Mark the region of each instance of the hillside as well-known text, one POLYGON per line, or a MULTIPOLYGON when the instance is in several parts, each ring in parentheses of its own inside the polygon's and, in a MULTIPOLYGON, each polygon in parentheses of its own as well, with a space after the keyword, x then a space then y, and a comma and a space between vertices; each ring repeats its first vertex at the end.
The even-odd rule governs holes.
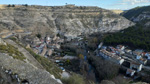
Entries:
POLYGON ((129 27, 135 24, 128 20, 123 17, 116 14, 108 10, 103 9, 98 7, 92 7, 68 5, 64 6, 39 6, 31 5, 33 6, 23 5, 2 5, 0 11, 0 30, 6 29, 9 30, 22 29, 25 31, 30 31, 34 33, 41 33, 42 35, 47 34, 55 34, 59 33, 59 34, 67 36, 76 37, 77 35, 86 34, 90 34, 96 32, 103 32, 101 33, 109 32, 113 32, 121 30, 129 27))
POLYGON ((150 27, 150 6, 145 6, 141 7, 137 7, 124 12, 125 13, 122 13, 123 16, 132 21, 140 24, 144 26, 145 27, 150 27))
POLYGON ((144 27, 140 27, 138 24, 137 26, 131 27, 120 32, 119 32, 112 34, 107 35, 104 39, 104 43, 108 45, 117 45, 121 44, 129 46, 134 49, 143 49, 147 51, 149 51, 150 49, 150 44, 149 46, 150 42, 150 39, 149 41, 150 37, 150 30, 146 30, 142 28, 144 27))
POLYGON ((123 10, 110 10, 113 12, 117 14, 119 14, 123 13, 123 10))
POLYGON ((49 63, 51 62, 43 59, 45 58, 40 57, 41 58, 40 62, 37 61, 39 60, 36 60, 38 57, 35 59, 32 55, 22 47, 18 45, 14 42, 11 40, 7 40, 3 41, 3 39, 0 39, 0 84, 62 84, 56 80, 59 80, 54 78, 57 77, 53 72, 54 72, 60 75, 61 71, 59 73, 59 68, 54 65, 55 64, 49 63), (48 65, 50 66, 47 68, 43 65, 44 63, 48 65), (50 73, 50 70, 47 70, 48 68, 52 70, 51 71, 50 73), (24 83, 25 81, 29 83, 24 83), (6 41, 8 42, 5 42, 6 41), (12 44, 14 45, 11 45, 12 44))

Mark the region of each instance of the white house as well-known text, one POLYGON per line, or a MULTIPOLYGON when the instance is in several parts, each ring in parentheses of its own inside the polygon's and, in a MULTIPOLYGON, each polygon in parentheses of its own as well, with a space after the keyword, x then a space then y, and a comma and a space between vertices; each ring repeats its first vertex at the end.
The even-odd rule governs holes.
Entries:
POLYGON ((141 57, 141 55, 137 55, 136 58, 137 59, 139 60, 141 57))
POLYGON ((121 50, 116 50, 115 52, 120 55, 125 54, 125 52, 121 50))
POLYGON ((126 74, 132 76, 135 74, 135 70, 129 69, 127 69, 126 74))
POLYGON ((116 62, 116 63, 121 65, 124 61, 125 60, 120 57, 116 55, 111 53, 112 52, 105 51, 107 50, 102 49, 101 51, 100 49, 99 56, 101 56, 106 59, 109 59, 111 61, 116 62))
POLYGON ((102 49, 107 49, 107 46, 102 46, 101 50, 102 49))
POLYGON ((136 55, 134 56, 138 55, 142 55, 143 50, 137 49, 134 51, 133 50, 133 55, 136 55))
POLYGON ((62 62, 59 60, 55 60, 56 63, 62 62))
POLYGON ((102 41, 98 46, 98 50, 99 49, 102 47, 103 43, 102 41))
POLYGON ((142 64, 134 62, 130 62, 130 69, 136 70, 138 72, 142 70, 142 64))
POLYGON ((125 49, 125 52, 129 54, 132 54, 132 50, 128 49, 125 49))
POLYGON ((48 56, 51 56, 53 52, 53 49, 49 49, 47 53, 48 56))
POLYGON ((140 63, 145 64, 147 63, 147 59, 141 58, 139 59, 140 63))
POLYGON ((126 49, 125 48, 125 46, 121 45, 117 45, 117 47, 115 48, 122 50, 126 49))
POLYGON ((148 52, 144 55, 147 56, 148 59, 150 59, 150 52, 148 52))
POLYGON ((73 59, 79 59, 75 56, 70 56, 66 55, 61 59, 67 60, 68 59, 72 60, 73 59))

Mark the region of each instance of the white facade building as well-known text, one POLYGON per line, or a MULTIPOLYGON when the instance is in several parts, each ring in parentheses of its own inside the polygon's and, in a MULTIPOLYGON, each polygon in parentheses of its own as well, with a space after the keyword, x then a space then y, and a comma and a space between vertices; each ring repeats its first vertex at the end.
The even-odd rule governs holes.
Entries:
POLYGON ((116 63, 121 65, 124 61, 125 60, 120 57, 111 53, 112 52, 105 51, 107 50, 102 49, 101 51, 100 49, 99 56, 101 56, 106 59, 108 59, 114 62, 116 62, 116 63))

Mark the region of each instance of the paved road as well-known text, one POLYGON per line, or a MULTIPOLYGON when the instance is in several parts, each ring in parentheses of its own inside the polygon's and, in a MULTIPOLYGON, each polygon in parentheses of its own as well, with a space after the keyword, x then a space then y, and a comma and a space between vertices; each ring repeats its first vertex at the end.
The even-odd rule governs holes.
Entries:
POLYGON ((20 52, 22 52, 27 59, 31 64, 34 64, 32 65, 40 69, 44 69, 42 65, 30 54, 27 50, 20 46, 16 43, 13 41, 9 39, 4 40, 9 44, 14 45, 12 46, 17 47, 20 52))

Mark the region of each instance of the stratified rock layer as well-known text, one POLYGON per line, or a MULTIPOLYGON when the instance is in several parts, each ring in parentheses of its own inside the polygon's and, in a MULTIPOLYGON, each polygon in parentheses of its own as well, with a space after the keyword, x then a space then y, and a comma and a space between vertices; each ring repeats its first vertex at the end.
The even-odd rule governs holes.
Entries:
POLYGON ((0 10, 0 30, 7 29, 9 30, 22 29, 26 31, 31 31, 34 33, 41 33, 42 35, 47 34, 56 34, 58 33, 67 36, 76 37, 77 35, 86 34, 91 34, 97 32, 105 33, 106 32, 113 32, 117 31, 122 30, 131 26, 135 24, 128 20, 123 17, 116 14, 108 10, 103 9, 98 7, 92 7, 80 6, 68 5, 66 6, 22 6, 8 7, 4 7, 1 9, 0 10))

